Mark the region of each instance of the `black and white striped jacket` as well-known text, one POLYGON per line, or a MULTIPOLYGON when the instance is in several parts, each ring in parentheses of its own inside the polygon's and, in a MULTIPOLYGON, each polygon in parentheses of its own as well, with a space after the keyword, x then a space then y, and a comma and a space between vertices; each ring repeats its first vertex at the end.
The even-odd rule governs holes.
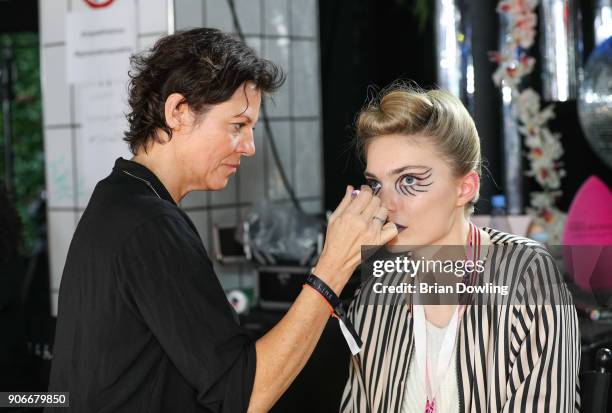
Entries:
MULTIPOLYGON (((552 258, 546 249, 534 241, 488 228, 480 229, 482 239, 495 247, 495 253, 487 257, 487 266, 498 279, 506 274, 518 275, 518 282, 531 279, 552 280, 562 286, 560 305, 537 304, 521 305, 471 305, 467 307, 459 326, 457 356, 457 375, 459 398, 458 412, 576 412, 580 410, 580 402, 578 377, 581 351, 577 316, 572 299, 552 258)), ((349 307, 349 315, 364 344, 361 352, 352 358, 340 408, 342 413, 400 412, 404 397, 410 397, 405 390, 405 382, 414 354, 412 317, 408 305, 366 301, 362 292, 367 286, 367 280, 349 307)), ((380 300, 394 300, 396 297, 385 297, 380 300)))

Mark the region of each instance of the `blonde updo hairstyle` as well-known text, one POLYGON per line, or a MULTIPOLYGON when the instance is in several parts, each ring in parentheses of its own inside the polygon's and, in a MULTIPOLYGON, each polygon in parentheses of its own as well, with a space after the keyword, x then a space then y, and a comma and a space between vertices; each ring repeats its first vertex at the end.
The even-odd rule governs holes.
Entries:
MULTIPOLYGON (((459 178, 474 170, 481 177, 480 140, 473 120, 460 100, 448 92, 441 90, 422 90, 410 85, 396 83, 383 90, 362 109, 358 116, 356 124, 356 142, 358 150, 364 160, 369 142, 378 137, 388 135, 418 136, 432 143, 437 151, 448 162, 454 177, 459 178)), ((478 191, 476 195, 466 206, 466 213, 472 214, 479 195, 478 191)))

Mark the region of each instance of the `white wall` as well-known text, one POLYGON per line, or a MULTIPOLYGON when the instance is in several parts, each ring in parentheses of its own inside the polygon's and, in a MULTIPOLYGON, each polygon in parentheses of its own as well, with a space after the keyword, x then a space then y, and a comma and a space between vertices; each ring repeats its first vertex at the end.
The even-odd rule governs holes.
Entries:
MULTIPOLYGON (((71 11, 80 11, 91 10, 83 0, 39 0, 40 37, 41 41, 41 66, 46 184, 48 200, 48 236, 49 237, 52 315, 57 313, 57 297, 62 273, 68 248, 77 223, 86 205, 90 188, 84 187, 83 178, 92 168, 100 169, 100 165, 112 165, 116 157, 129 155, 127 148, 121 153, 113 154, 96 159, 97 164, 82 165, 78 155, 82 153, 88 143, 82 140, 82 126, 79 122, 81 109, 77 103, 77 99, 84 86, 67 84, 65 27, 67 14, 71 11)), ((159 37, 166 34, 168 29, 168 6, 166 0, 115 0, 112 7, 127 1, 134 1, 136 8, 137 46, 141 48, 149 46, 159 37)), ((117 140, 121 140, 123 136, 117 136, 117 140)))

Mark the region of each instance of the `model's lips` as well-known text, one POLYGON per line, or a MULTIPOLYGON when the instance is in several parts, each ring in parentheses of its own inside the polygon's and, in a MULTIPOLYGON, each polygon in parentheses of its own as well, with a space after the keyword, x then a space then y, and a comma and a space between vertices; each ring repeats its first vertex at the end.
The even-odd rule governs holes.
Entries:
POLYGON ((406 226, 401 225, 397 223, 394 223, 398 231, 398 233, 401 232, 406 229, 406 226))

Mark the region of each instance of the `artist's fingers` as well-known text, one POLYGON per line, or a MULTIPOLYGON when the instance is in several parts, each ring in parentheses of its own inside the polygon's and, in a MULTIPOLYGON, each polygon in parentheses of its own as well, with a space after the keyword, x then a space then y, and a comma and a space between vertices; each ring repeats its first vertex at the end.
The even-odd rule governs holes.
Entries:
POLYGON ((382 227, 381 234, 381 244, 383 245, 387 243, 393 239, 398 236, 398 231, 396 225, 392 222, 388 222, 382 227))
MULTIPOLYGON (((380 198, 376 196, 372 196, 369 203, 366 206, 362 213, 363 217, 369 220, 373 218, 374 217, 378 216, 377 213, 380 208, 381 204, 381 200, 380 198)), ((382 219, 386 220, 386 214, 385 216, 381 216, 382 219)))
POLYGON ((340 203, 336 209, 332 214, 330 217, 330 220, 337 217, 337 216, 342 214, 350 204, 352 200, 352 193, 354 189, 350 184, 346 189, 345 194, 340 203))
POLYGON ((373 195, 372 190, 369 186, 362 185, 360 189, 360 193, 356 196, 347 208, 346 212, 357 214, 361 214, 363 210, 367 207, 373 195))
POLYGON ((379 230, 380 230, 382 226, 386 223, 388 212, 387 208, 383 206, 379 206, 376 212, 373 214, 372 219, 373 221, 376 225, 379 230))

